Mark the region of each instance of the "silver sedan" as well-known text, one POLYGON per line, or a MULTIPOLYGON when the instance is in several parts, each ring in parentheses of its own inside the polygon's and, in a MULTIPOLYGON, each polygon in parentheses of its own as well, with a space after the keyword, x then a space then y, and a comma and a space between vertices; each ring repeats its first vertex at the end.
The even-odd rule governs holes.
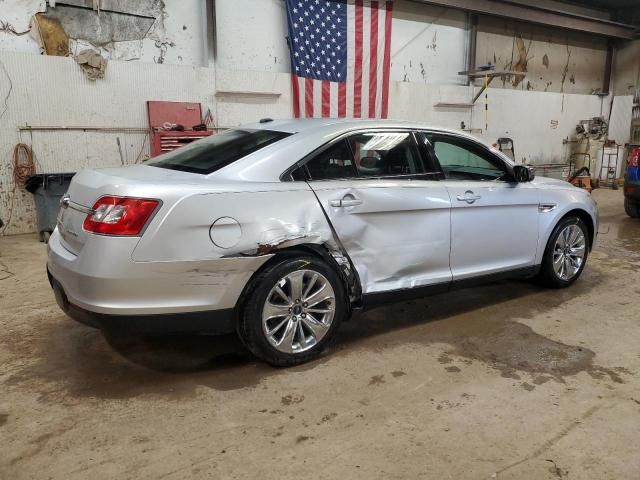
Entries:
POLYGON ((73 319, 105 329, 150 333, 204 332, 217 333, 236 331, 251 352, 273 365, 294 365, 317 356, 353 310, 506 277, 537 277, 549 287, 567 287, 580 276, 597 233, 597 207, 590 194, 563 181, 534 177, 532 172, 465 133, 402 122, 323 119, 274 121, 267 119, 196 142, 139 166, 84 170, 75 175, 61 206, 57 227, 49 241, 48 274, 59 305, 73 319))

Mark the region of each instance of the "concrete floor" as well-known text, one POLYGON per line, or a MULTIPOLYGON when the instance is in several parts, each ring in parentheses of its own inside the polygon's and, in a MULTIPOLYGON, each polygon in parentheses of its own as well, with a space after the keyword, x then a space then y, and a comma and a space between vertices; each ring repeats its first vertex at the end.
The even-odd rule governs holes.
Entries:
POLYGON ((621 192, 600 190, 595 193, 601 207, 601 236, 582 277, 570 290, 548 291, 526 282, 507 282, 378 309, 344 325, 333 347, 320 360, 298 368, 277 371, 246 356, 233 337, 143 338, 111 337, 67 319, 57 308, 44 273, 45 249, 33 236, 4 237, 0 246, 0 478, 120 478, 285 478, 582 479, 639 479, 640 466, 640 223, 624 216, 621 192))

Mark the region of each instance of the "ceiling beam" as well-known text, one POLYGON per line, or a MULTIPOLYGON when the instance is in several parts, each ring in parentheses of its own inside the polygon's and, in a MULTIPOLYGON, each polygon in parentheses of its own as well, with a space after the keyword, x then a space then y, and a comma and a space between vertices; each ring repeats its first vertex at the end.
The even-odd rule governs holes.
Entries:
POLYGON ((633 39, 637 27, 607 20, 590 17, 570 12, 544 7, 539 7, 531 5, 527 6, 500 0, 414 0, 423 3, 452 8, 476 13, 494 16, 532 23, 602 35, 607 37, 623 39, 633 39))

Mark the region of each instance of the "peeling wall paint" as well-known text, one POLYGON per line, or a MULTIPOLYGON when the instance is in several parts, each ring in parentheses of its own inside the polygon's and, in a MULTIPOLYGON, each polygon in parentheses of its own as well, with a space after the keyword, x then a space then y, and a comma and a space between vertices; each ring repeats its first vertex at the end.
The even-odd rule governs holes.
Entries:
POLYGON ((0 31, 0 49, 28 53, 41 53, 41 45, 31 25, 31 18, 36 13, 41 12, 60 21, 68 35, 74 41, 100 50, 105 58, 130 61, 135 60, 151 63, 160 63, 205 65, 208 61, 205 49, 205 23, 202 0, 102 0, 102 11, 98 12, 92 9, 93 2, 85 0, 69 0, 56 2, 54 8, 47 6, 45 0, 0 0, 0 24, 10 24, 18 34, 8 31, 0 31))
POLYGON ((476 64, 494 64, 497 70, 513 70, 526 72, 525 76, 516 76, 492 83, 492 87, 516 88, 548 92, 590 94, 602 88, 606 55, 606 40, 602 37, 575 32, 563 31, 546 27, 521 23, 490 17, 481 17, 479 22, 476 57, 476 64))
POLYGON ((640 87, 640 39, 631 41, 619 45, 616 51, 614 62, 613 90, 615 95, 633 95, 636 89, 640 87))
POLYGON ((444 8, 421 5, 414 2, 398 1, 394 3, 394 16, 392 26, 391 57, 391 68, 390 77, 392 81, 414 82, 436 84, 450 84, 461 83, 466 80, 456 74, 465 69, 466 32, 465 27, 465 14, 460 11, 444 8))

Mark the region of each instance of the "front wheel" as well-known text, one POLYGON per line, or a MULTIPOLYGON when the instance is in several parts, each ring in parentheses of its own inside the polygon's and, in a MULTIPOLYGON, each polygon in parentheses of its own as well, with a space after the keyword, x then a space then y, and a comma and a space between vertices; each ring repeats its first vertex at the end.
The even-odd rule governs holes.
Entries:
POLYGON ((540 279, 546 286, 553 288, 561 288, 569 286, 578 279, 585 266, 588 254, 589 234, 585 224, 579 217, 567 217, 559 222, 553 231, 547 244, 541 266, 540 279))
POLYGON ((238 324, 238 333, 246 347, 256 356, 275 366, 291 366, 306 362, 318 356, 334 334, 347 312, 347 307, 342 283, 335 271, 320 260, 310 256, 302 256, 294 258, 284 258, 268 267, 253 279, 248 287, 238 324))
POLYGON ((624 208, 627 215, 632 218, 640 218, 640 202, 636 202, 625 197, 624 204, 624 208))

